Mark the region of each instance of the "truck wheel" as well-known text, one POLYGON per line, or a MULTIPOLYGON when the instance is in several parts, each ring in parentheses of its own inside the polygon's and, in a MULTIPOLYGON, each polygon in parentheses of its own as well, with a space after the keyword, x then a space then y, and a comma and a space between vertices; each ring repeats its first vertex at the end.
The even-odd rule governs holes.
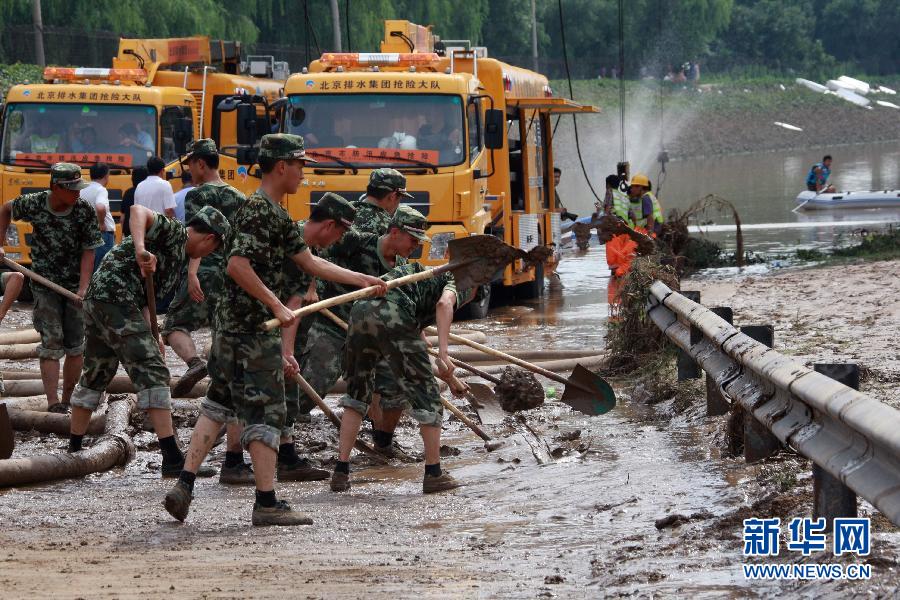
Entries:
POLYGON ((544 274, 544 266, 542 262, 534 267, 534 279, 533 281, 520 284, 515 288, 516 298, 520 300, 529 300, 539 298, 543 295, 545 285, 544 274))
POLYGON ((465 305, 457 311, 457 319, 461 320, 480 319, 485 318, 489 311, 492 295, 491 291, 492 287, 490 283, 479 287, 475 297, 472 301, 465 305))

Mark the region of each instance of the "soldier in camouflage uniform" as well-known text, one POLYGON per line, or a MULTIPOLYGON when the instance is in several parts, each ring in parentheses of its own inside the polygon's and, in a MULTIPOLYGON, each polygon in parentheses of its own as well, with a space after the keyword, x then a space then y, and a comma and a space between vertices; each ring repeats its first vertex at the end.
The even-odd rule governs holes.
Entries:
MULTIPOLYGON (((189 368, 172 389, 172 396, 183 397, 207 374, 207 363, 199 357, 190 332, 213 326, 215 305, 224 288, 225 264, 222 248, 218 248, 205 258, 189 260, 187 273, 169 309, 161 332, 165 340, 189 368)), ((185 158, 195 186, 185 197, 185 214, 187 221, 205 206, 212 206, 221 212, 230 223, 239 207, 246 201, 244 195, 221 179, 218 171, 219 157, 215 143, 211 138, 193 141, 189 153, 185 158)), ((227 424, 225 460, 219 473, 220 483, 249 485, 253 483, 252 469, 244 460, 240 439, 241 426, 235 421, 227 424)))
POLYGON ((205 207, 194 215, 187 226, 136 204, 130 210, 131 234, 105 256, 93 276, 85 298, 86 338, 84 370, 72 396, 70 452, 79 451, 93 411, 98 407, 102 396, 121 363, 135 387, 138 407, 146 411, 158 437, 162 458, 162 477, 176 477, 183 468, 184 458, 175 439, 171 417, 170 374, 165 364, 162 338, 155 339, 151 331, 143 278, 152 272, 157 293, 163 297, 176 289, 189 257, 202 258, 219 246, 229 230, 228 220, 213 207, 205 207))
MULTIPOLYGON (((449 271, 435 277, 391 289, 384 298, 358 300, 351 309, 345 355, 344 372, 347 383, 347 393, 340 402, 345 407, 341 425, 339 455, 330 483, 331 490, 338 492, 350 490, 349 458, 364 415, 368 410, 374 389, 377 366, 381 360, 386 359, 401 391, 412 407, 411 416, 418 421, 425 448, 425 473, 423 481, 423 493, 430 493, 453 489, 461 484, 440 468, 440 431, 443 413, 438 385, 435 381, 422 332, 425 327, 436 320, 439 337, 438 376, 447 381, 454 370, 447 353, 449 328, 457 305, 457 292, 453 276, 449 271)), ((389 280, 425 270, 420 263, 410 263, 393 269, 382 277, 389 280)))
POLYGON ((401 202, 401 198, 414 198, 406 189, 406 177, 396 170, 391 168, 381 168, 372 171, 366 191, 366 196, 353 204, 357 211, 354 227, 360 231, 375 233, 379 235, 383 234, 387 229, 394 213, 401 202))
MULTIPOLYGON (((429 225, 422 213, 402 204, 397 209, 386 232, 382 235, 357 231, 355 225, 339 242, 322 253, 322 257, 345 268, 378 276, 382 275, 396 266, 406 264, 408 258, 428 237, 424 234, 429 225)), ((317 314, 309 316, 313 319, 303 347, 293 349, 300 358, 301 373, 319 395, 323 397, 336 382, 342 371, 344 345, 347 335, 345 331, 328 318, 317 314)), ((387 364, 382 362, 376 372, 375 389, 378 394, 381 414, 373 414, 373 438, 378 449, 387 454, 392 454, 392 436, 401 415, 408 404, 396 384, 393 374, 387 364)), ((346 287, 332 282, 322 282, 320 297, 326 299, 352 291, 346 287)), ((344 321, 348 320, 352 304, 335 305, 331 310, 344 321)), ((313 407, 312 399, 298 389, 299 396, 299 411, 313 407)))
MULTIPOLYGON (((94 249, 103 245, 95 210, 78 195, 89 184, 82 179, 80 166, 67 163, 55 163, 50 170, 50 190, 20 196, 0 207, 0 231, 6 232, 11 219, 30 222, 33 228, 31 243, 32 268, 37 273, 83 298, 92 274, 94 249)), ((82 369, 84 345, 84 321, 81 307, 39 284, 31 286, 34 299, 34 327, 41 335, 38 354, 44 388, 50 412, 67 413, 73 388, 82 369), (58 396, 59 360, 66 357, 63 369, 63 389, 61 402, 58 396)))
MULTIPOLYGON (((378 279, 337 267, 311 254, 283 205, 286 194, 295 193, 303 177, 305 155, 302 137, 290 134, 270 134, 262 137, 258 161, 263 175, 260 187, 235 214, 231 233, 225 243, 226 279, 223 297, 216 307, 215 335, 208 362, 210 384, 191 441, 183 471, 165 499, 165 508, 176 519, 183 521, 188 514, 197 470, 211 448, 222 425, 236 418, 243 424, 242 443, 250 452, 256 484, 256 498, 251 519, 254 525, 296 525, 312 523, 308 517, 292 510, 286 502, 277 500, 274 489, 275 465, 285 419, 284 375, 293 368, 284 361, 281 351, 281 329, 265 333, 259 326, 274 315, 287 327, 297 319, 282 302, 284 279, 283 261, 289 257, 302 269, 318 277, 358 286, 383 285, 378 279)), ((354 209, 346 204, 327 208, 334 219, 349 227, 354 209)))

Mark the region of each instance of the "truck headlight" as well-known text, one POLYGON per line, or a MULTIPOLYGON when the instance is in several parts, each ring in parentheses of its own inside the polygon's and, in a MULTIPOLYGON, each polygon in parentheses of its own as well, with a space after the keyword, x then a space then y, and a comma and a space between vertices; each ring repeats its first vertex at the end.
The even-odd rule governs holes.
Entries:
POLYGON ((440 260, 447 257, 448 245, 451 240, 455 239, 455 232, 445 232, 443 233, 438 233, 431 236, 431 244, 428 256, 429 260, 440 260))

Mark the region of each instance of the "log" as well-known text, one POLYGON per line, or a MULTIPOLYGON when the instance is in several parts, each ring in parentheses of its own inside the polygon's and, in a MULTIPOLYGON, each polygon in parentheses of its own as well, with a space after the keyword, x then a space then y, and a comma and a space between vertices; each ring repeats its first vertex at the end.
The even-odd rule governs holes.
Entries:
POLYGON ((16 409, 20 410, 45 411, 48 407, 46 395, 35 395, 33 396, 28 396, 9 398, 3 398, 0 402, 5 403, 10 410, 16 409))
POLYGON ((20 344, 35 343, 40 341, 40 335, 35 329, 23 329, 21 330, 16 330, 0 332, 0 345, 20 344))
POLYGON ((109 405, 106 417, 106 433, 90 448, 73 454, 63 453, 0 461, 0 487, 11 487, 68 478, 74 478, 124 465, 134 457, 135 449, 131 438, 125 433, 129 418, 136 405, 133 397, 112 401, 109 405))
MULTIPOLYGON (((43 382, 39 379, 24 379, 20 380, 15 380, 5 381, 4 385, 6 389, 5 396, 9 397, 32 396, 39 395, 44 393, 43 382)), ((111 394, 117 394, 121 393, 130 394, 136 393, 133 385, 127 376, 117 376, 113 380, 106 391, 111 394)), ((192 398, 201 397, 205 395, 208 384, 208 380, 197 384, 185 397, 192 398)), ((177 379, 172 382, 174 384, 177 379)))
POLYGON ((37 358, 37 344, 33 343, 25 343, 21 344, 13 344, 0 346, 0 359, 24 359, 37 358))
MULTIPOLYGON (((28 410, 13 409, 8 412, 13 429, 20 431, 37 431, 43 433, 51 433, 62 436, 68 436, 70 432, 70 416, 68 415, 28 410)), ((92 417, 89 424, 87 434, 96 435, 104 433, 106 418, 105 414, 95 413, 92 417)))
POLYGON ((37 370, 19 370, 15 371, 3 371, 1 374, 4 381, 27 380, 40 379, 40 372, 37 370))

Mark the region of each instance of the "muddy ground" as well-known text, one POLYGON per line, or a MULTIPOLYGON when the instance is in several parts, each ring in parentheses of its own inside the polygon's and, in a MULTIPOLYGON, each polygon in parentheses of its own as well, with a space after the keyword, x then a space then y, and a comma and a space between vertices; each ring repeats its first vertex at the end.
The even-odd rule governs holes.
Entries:
MULTIPOLYGON (((774 597, 788 592, 813 597, 884 596, 896 590, 899 534, 880 519, 870 560, 876 576, 868 584, 828 583, 799 587, 788 583, 747 583, 741 573, 741 519, 747 516, 809 515, 809 466, 789 454, 755 466, 721 455, 722 419, 705 419, 702 393, 697 387, 669 385, 670 394, 635 393, 619 381, 619 406, 606 416, 584 417, 553 401, 525 414, 533 435, 512 417, 489 431, 507 444, 491 453, 453 418, 445 421, 444 466, 468 485, 434 497, 421 495, 422 463, 375 466, 354 458, 354 487, 349 494, 331 494, 325 482, 282 484, 278 493, 313 516, 313 527, 257 529, 249 525, 253 489, 221 486, 215 479, 199 480, 191 513, 185 525, 174 522, 160 506, 170 482, 160 480, 154 434, 136 431, 137 459, 125 468, 74 480, 0 492, 0 587, 3 597, 121 598, 404 597, 454 598, 617 597, 774 597), (657 529, 655 522, 677 514, 695 517, 677 526, 657 529)), ((863 329, 865 322, 897 332, 898 263, 863 265, 854 275, 865 292, 847 316, 826 324, 805 310, 826 310, 813 293, 845 297, 849 291, 829 269, 790 272, 734 282, 699 281, 706 303, 731 303, 739 322, 775 322, 777 347, 803 349, 803 341, 862 359, 873 374, 864 385, 896 373, 896 344, 888 337, 861 349, 877 328, 863 329), (798 322, 798 310, 809 333, 787 333, 798 322)), ((595 265, 603 263, 602 251, 566 257, 559 269, 566 287, 535 304, 497 309, 490 318, 465 325, 485 332, 496 347, 601 348, 608 293, 595 265)), ((299 427, 300 446, 327 466, 333 458, 335 436, 323 415, 316 410, 312 424, 299 427)), ((64 451, 64 439, 20 433, 15 456, 64 451)), ((413 455, 422 449, 413 422, 403 420, 399 440, 413 455)), ((19 311, 2 325, 7 329, 28 315, 19 311)), ((225 449, 219 445, 210 462, 217 465, 225 449)), ((179 436, 186 444, 190 430, 181 426, 179 436)), ((811 557, 812 562, 832 562, 826 557, 811 557)))

